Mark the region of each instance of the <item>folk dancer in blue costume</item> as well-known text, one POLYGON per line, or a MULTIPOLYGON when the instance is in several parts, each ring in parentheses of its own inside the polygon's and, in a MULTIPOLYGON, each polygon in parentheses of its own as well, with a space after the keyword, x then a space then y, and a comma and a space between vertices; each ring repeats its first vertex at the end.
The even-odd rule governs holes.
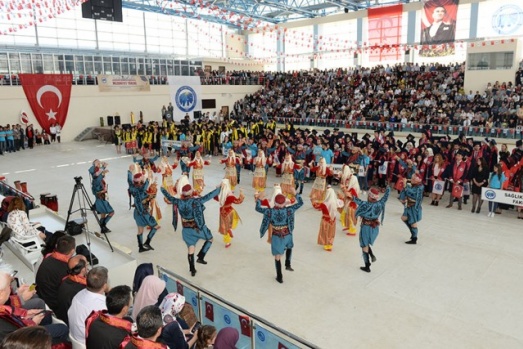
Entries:
POLYGON ((101 215, 100 221, 102 232, 107 233, 111 231, 107 228, 107 224, 114 214, 114 210, 107 199, 107 185, 104 179, 106 173, 108 173, 107 167, 107 163, 101 162, 97 158, 88 170, 91 176, 91 186, 92 192, 95 197, 94 209, 95 209, 97 213, 101 215))
POLYGON ((371 272, 371 257, 373 262, 377 261, 374 255, 371 247, 374 243, 379 233, 379 227, 383 222, 385 211, 385 205, 390 193, 390 187, 387 187, 385 193, 381 199, 379 199, 379 190, 376 188, 372 188, 368 193, 368 201, 364 201, 348 193, 349 197, 358 205, 356 212, 356 216, 362 217, 360 231, 360 246, 362 250, 365 266, 359 268, 366 272, 371 272), (381 224, 379 219, 381 215, 381 224))
MULTIPOLYGON (((203 264, 207 264, 204 258, 211 246, 213 241, 213 236, 205 222, 204 212, 205 208, 204 204, 208 201, 220 194, 220 186, 204 196, 193 196, 193 189, 190 184, 186 184, 181 189, 181 198, 172 197, 164 188, 161 188, 163 194, 173 205, 177 207, 182 223, 183 228, 182 233, 183 239, 188 248, 188 258, 191 275, 195 277, 196 271, 194 258, 195 246, 199 239, 206 240, 197 256, 197 262, 203 264)), ((173 225, 176 231, 177 223, 177 218, 173 218, 173 225)))
POLYGON ((134 163, 138 163, 143 170, 147 170, 149 169, 153 172, 159 172, 154 162, 160 157, 156 155, 154 157, 150 157, 148 152, 149 151, 145 150, 142 153, 142 159, 137 159, 137 154, 133 155, 133 161, 134 163))
POLYGON ((191 142, 183 141, 182 140, 181 147, 173 146, 173 150, 177 152, 178 156, 179 163, 181 168, 182 174, 186 174, 189 175, 190 171, 189 163, 193 157, 194 152, 200 149, 200 145, 191 146, 190 143, 191 142))
POLYGON ((134 199, 134 218, 138 228, 137 237, 139 252, 145 252, 150 250, 154 250, 150 244, 152 239, 159 228, 157 221, 149 212, 149 201, 153 198, 146 192, 149 185, 149 180, 146 181, 142 173, 136 173, 133 177, 133 184, 129 189, 130 192, 134 199), (147 236, 145 244, 143 242, 143 234, 145 226, 149 226, 151 229, 147 236))
POLYGON ((405 206, 403 214, 401 217, 402 221, 406 224, 410 231, 411 235, 410 240, 405 242, 407 244, 416 244, 418 232, 417 222, 421 221, 422 217, 422 206, 421 206, 423 198, 424 186, 422 183, 422 179, 416 174, 412 175, 410 185, 407 184, 407 179, 404 179, 405 183, 404 188, 400 194, 400 200, 405 206))
POLYGON ((303 205, 303 201, 299 193, 296 197, 297 203, 286 207, 286 197, 282 194, 276 194, 275 201, 273 208, 262 207, 262 202, 260 199, 260 193, 255 193, 256 207, 256 211, 263 214, 263 218, 260 230, 260 236, 262 239, 269 227, 272 226, 272 231, 271 252, 275 259, 275 264, 277 275, 276 279, 279 283, 283 283, 281 258, 285 251, 285 264, 286 270, 294 271, 291 266, 291 262, 293 243, 292 233, 294 228, 294 220, 295 212, 303 205))
POLYGON ((295 190, 298 191, 298 187, 300 196, 302 194, 305 180, 305 175, 304 160, 298 159, 294 168, 294 170, 295 190))

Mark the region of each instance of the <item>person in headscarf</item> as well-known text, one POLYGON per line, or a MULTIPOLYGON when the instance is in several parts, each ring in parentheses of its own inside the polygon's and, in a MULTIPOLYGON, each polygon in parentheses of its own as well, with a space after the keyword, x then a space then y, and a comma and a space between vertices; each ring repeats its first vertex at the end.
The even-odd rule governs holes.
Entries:
POLYGON ((203 159, 199 151, 196 151, 194 159, 188 163, 188 167, 190 167, 194 169, 192 177, 193 181, 193 186, 195 193, 200 194, 203 190, 205 185, 204 180, 204 174, 203 169, 204 165, 211 165, 210 161, 203 159))
POLYGON ((282 177, 281 184, 282 192, 286 197, 290 199, 294 197, 295 188, 294 173, 295 168, 295 164, 290 153, 285 154, 285 160, 281 164, 281 169, 282 177))
POLYGON ((137 318, 136 317, 140 311, 142 309, 147 306, 152 305, 158 306, 163 300, 163 299, 167 294, 166 286, 166 282, 155 275, 150 275, 145 277, 134 298, 134 303, 132 313, 133 320, 137 318))
POLYGON ((406 244, 416 244, 417 242, 418 229, 417 224, 422 218, 422 203, 424 190, 424 186, 422 183, 422 179, 418 174, 415 174, 411 177, 410 186, 405 178, 404 189, 401 191, 399 199, 405 206, 403 214, 401 217, 402 221, 406 224, 410 231, 411 237, 409 241, 406 241, 406 244))
POLYGON ((323 245, 325 251, 332 251, 333 243, 336 230, 336 221, 337 211, 343 207, 343 201, 338 199, 334 190, 329 186, 326 191, 325 199, 322 201, 313 201, 313 207, 322 212, 322 217, 319 230, 317 242, 319 245, 323 245))
POLYGON ((177 316, 182 310, 185 304, 185 298, 183 295, 176 293, 169 293, 164 298, 159 307, 161 311, 164 326, 163 326, 159 341, 165 344, 170 348, 183 349, 187 349, 192 348, 198 337, 198 330, 196 330, 191 339, 187 342, 182 323, 183 321, 177 316))
POLYGON ((154 275, 153 263, 142 263, 136 268, 135 273, 133 280, 133 284, 132 291, 133 297, 134 297, 140 288, 145 278, 146 277, 150 275, 154 275))
POLYGON ((213 349, 237 349, 236 345, 239 340, 239 333, 237 329, 230 327, 226 327, 221 329, 218 333, 214 343, 213 349))
POLYGON ((150 198, 147 192, 149 185, 149 180, 144 180, 144 176, 140 173, 136 173, 133 178, 133 184, 129 189, 130 194, 134 197, 134 206, 135 208, 133 217, 134 217, 138 230, 137 237, 139 252, 145 252, 153 249, 150 243, 156 232, 159 227, 157 221, 149 212, 149 204, 150 198), (143 234, 145 226, 149 226, 151 229, 147 237, 145 244, 143 244, 143 234))
POLYGON ((357 220, 355 214, 357 206, 353 200, 345 193, 349 192, 354 197, 358 197, 361 193, 358 178, 354 175, 353 170, 349 165, 343 165, 340 184, 342 191, 340 197, 344 202, 343 209, 340 216, 341 223, 344 231, 347 231, 347 235, 354 236, 356 233, 356 226, 357 220))
POLYGON ((93 194, 95 197, 95 204, 94 202, 95 211, 101 216, 100 221, 100 226, 103 233, 107 233, 111 231, 107 228, 107 224, 114 215, 114 210, 108 200, 108 187, 105 181, 105 175, 109 172, 107 169, 107 163, 99 161, 97 158, 92 164, 88 171, 91 176, 91 185, 93 194))
POLYGON ((383 222, 385 211, 385 205, 389 197, 391 188, 388 186, 382 198, 379 198, 379 190, 376 188, 371 188, 368 193, 368 201, 364 201, 356 197, 350 197, 358 206, 356 213, 356 217, 362 217, 360 229, 360 247, 362 248, 363 258, 365 265, 364 267, 360 267, 360 269, 366 272, 371 272, 371 257, 373 262, 377 261, 371 247, 374 243, 379 233, 379 227, 383 222))
POLYGON ((318 166, 314 166, 313 162, 310 163, 310 171, 316 173, 316 177, 314 182, 312 188, 310 195, 309 195, 312 202, 323 201, 325 197, 326 189, 327 185, 325 179, 333 174, 332 170, 328 167, 324 158, 321 158, 318 164, 318 166))
POLYGON ((285 196, 281 193, 276 195, 274 201, 274 206, 271 208, 263 207, 259 192, 255 194, 256 206, 256 211, 263 214, 262 224, 260 228, 260 236, 262 239, 270 225, 272 228, 271 251, 275 259, 275 264, 277 275, 276 279, 279 283, 283 283, 281 263, 281 258, 285 251, 285 262, 286 270, 292 271, 291 262, 293 243, 292 233, 294 228, 294 220, 295 212, 303 205, 303 201, 300 195, 296 196, 297 202, 289 206, 286 205, 287 201, 285 196))
MULTIPOLYGON (((195 276, 197 271, 195 268, 194 254, 196 242, 201 239, 205 240, 201 250, 198 254, 197 262, 201 264, 207 264, 204 258, 211 246, 213 241, 213 237, 211 232, 205 223, 205 218, 203 212, 205 208, 204 204, 219 194, 220 190, 219 186, 214 190, 203 196, 194 197, 193 190, 190 184, 185 184, 181 189, 181 198, 171 196, 166 190, 162 188, 162 192, 169 201, 178 208, 181 217, 183 229, 182 232, 183 238, 188 248, 188 258, 191 275, 195 276)), ((173 216, 173 224, 175 220, 173 216)))
MULTIPOLYGON (((161 210, 156 199, 157 193, 158 192, 157 183, 155 179, 149 186, 146 191, 148 195, 149 201, 149 210, 150 214, 154 217, 157 223, 161 220, 162 216, 161 210)), ((158 225, 156 229, 157 229, 161 228, 158 225)))
POLYGON ((179 163, 176 159, 172 165, 171 165, 167 157, 163 156, 161 159, 160 166, 159 164, 160 171, 162 175, 162 187, 166 189, 171 195, 175 195, 174 180, 173 182, 172 174, 174 169, 176 169, 179 163))
POLYGON ((267 174, 266 170, 267 166, 267 159, 263 150, 258 150, 258 156, 254 160, 254 173, 253 177, 252 186, 256 191, 260 192, 265 191, 267 174))
POLYGON ((232 205, 235 204, 241 204, 244 200, 244 196, 243 189, 240 189, 240 195, 236 198, 232 190, 228 179, 223 179, 221 185, 221 190, 217 199, 220 205, 220 210, 219 233, 223 235, 223 239, 226 248, 230 247, 233 236, 233 231, 241 220, 237 212, 232 205))
POLYGON ((225 164, 225 177, 223 178, 229 179, 232 191, 235 187, 238 183, 238 179, 236 166, 241 164, 240 158, 236 156, 236 154, 233 149, 228 150, 228 154, 227 158, 221 160, 220 162, 225 164))

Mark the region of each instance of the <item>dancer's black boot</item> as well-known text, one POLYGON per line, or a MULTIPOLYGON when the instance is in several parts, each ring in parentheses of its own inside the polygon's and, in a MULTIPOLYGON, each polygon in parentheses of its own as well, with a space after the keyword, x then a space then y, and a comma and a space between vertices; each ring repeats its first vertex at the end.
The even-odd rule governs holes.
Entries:
POLYGON ((188 258, 190 269, 191 275, 194 277, 197 271, 195 268, 194 255, 195 254, 188 254, 188 258))
POLYGON ((276 280, 280 283, 283 283, 282 269, 281 262, 282 261, 276 260, 275 261, 275 266, 277 274, 276 280))
POLYGON ((286 251, 285 268, 286 270, 290 271, 294 271, 294 270, 291 266, 292 249, 287 249, 286 251))

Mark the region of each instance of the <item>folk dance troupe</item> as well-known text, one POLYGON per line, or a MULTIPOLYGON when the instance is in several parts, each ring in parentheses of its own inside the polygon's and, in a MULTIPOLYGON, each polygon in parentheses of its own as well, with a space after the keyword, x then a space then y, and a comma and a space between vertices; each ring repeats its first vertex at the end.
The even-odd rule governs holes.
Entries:
MULTIPOLYGON (((187 247, 187 259, 191 276, 197 275, 196 263, 207 265, 206 257, 213 245, 213 229, 221 234, 225 248, 234 253, 230 247, 240 222, 243 230, 252 233, 253 225, 240 218, 238 206, 246 204, 244 190, 234 191, 240 182, 240 173, 242 168, 252 175, 251 186, 255 193, 253 209, 261 214, 260 237, 267 235, 274 261, 277 281, 283 283, 282 269, 293 271, 291 260, 293 255, 295 222, 299 217, 305 183, 312 182, 308 185, 310 204, 316 210, 319 226, 316 241, 325 251, 332 252, 339 219, 342 232, 350 237, 358 234, 364 265, 359 269, 368 273, 377 259, 373 249, 384 221, 385 209, 392 188, 398 191, 398 198, 404 207, 400 218, 408 228, 409 238, 405 244, 416 245, 419 241, 419 224, 422 219, 422 204, 424 196, 431 196, 431 206, 437 206, 445 190, 449 192, 448 209, 457 201, 459 210, 468 198, 462 187, 470 183, 473 197, 472 213, 479 213, 481 206, 480 194, 483 187, 501 188, 507 177, 512 177, 522 164, 516 162, 510 168, 512 172, 506 175, 507 166, 496 164, 492 154, 497 151, 492 141, 470 143, 464 139, 455 140, 448 148, 448 139, 428 142, 431 137, 430 132, 424 132, 418 148, 414 146, 413 136, 409 135, 405 144, 395 140, 392 131, 386 136, 382 130, 377 130, 373 137, 367 133, 360 142, 350 137, 335 138, 327 133, 319 137, 313 132, 300 130, 302 136, 292 137, 292 125, 287 125, 278 138, 269 131, 257 145, 238 127, 232 126, 231 131, 220 137, 223 157, 219 162, 224 167, 221 182, 215 189, 206 190, 205 168, 212 163, 203 156, 219 153, 216 144, 212 147, 183 140, 182 145, 170 147, 167 154, 176 153, 175 160, 139 145, 136 149, 142 149, 141 158, 135 155, 127 173, 128 190, 137 232, 138 253, 154 250, 151 244, 160 226, 161 210, 157 199, 158 187, 156 176, 161 180, 160 190, 172 211, 172 225, 176 231, 179 222, 182 228, 182 238, 187 247), (214 198, 218 204, 218 225, 212 228, 207 227, 204 213, 207 203, 214 198), (267 176, 273 166, 276 172, 276 179, 270 198, 266 198, 267 176), (334 152, 329 148, 333 140, 336 146, 334 152), (173 175, 179 166, 181 176, 173 175), (201 242, 201 248, 196 255, 196 248, 201 242)), ((108 232, 107 224, 115 214, 109 201, 106 179, 108 164, 95 159, 89 169, 95 202, 94 208, 101 216, 101 230, 108 232)), ((489 203, 489 215, 494 217, 495 205, 489 203)), ((523 151, 521 143, 518 150, 523 151)))

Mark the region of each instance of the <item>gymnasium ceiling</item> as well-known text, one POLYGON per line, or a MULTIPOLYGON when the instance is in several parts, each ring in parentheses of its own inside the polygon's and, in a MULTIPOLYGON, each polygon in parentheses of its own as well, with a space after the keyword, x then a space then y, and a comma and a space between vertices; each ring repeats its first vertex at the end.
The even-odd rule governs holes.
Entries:
POLYGON ((123 7, 137 10, 160 13, 223 24, 235 29, 251 29, 259 26, 274 25, 295 20, 327 16, 332 14, 362 10, 381 5, 388 5, 412 2, 420 0, 216 0, 212 1, 204 0, 123 0, 123 7))

